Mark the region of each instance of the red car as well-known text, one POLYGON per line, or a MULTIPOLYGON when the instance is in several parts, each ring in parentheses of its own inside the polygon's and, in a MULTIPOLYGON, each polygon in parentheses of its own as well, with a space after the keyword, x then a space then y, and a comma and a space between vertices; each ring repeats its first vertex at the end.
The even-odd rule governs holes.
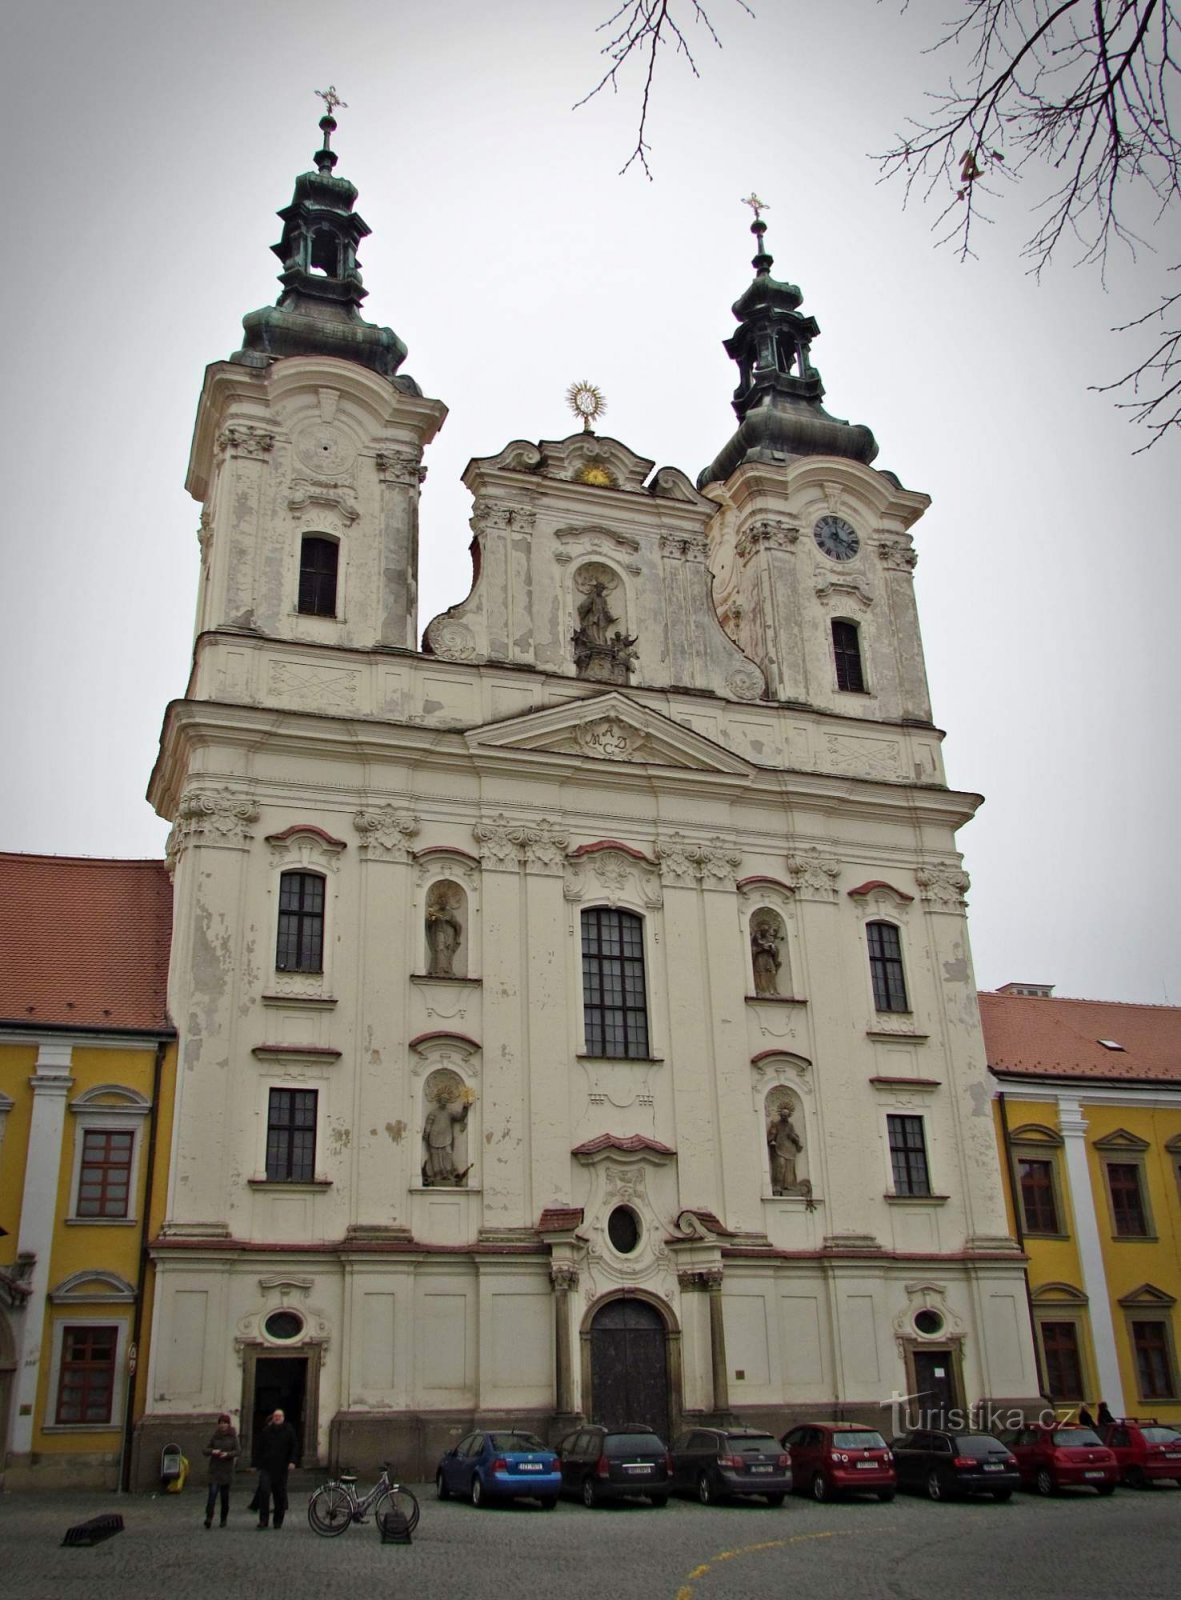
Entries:
POLYGON ((1115 1456, 1120 1471, 1120 1481, 1134 1488, 1149 1488, 1159 1479, 1172 1479, 1181 1487, 1181 1430, 1169 1424, 1159 1424, 1155 1418, 1124 1418, 1100 1429, 1103 1441, 1115 1456))
POLYGON ((879 1432, 854 1422, 820 1422, 803 1424, 789 1431, 780 1442, 790 1451, 793 1484, 798 1492, 809 1492, 816 1501, 824 1501, 835 1495, 853 1492, 873 1492, 883 1502, 894 1500, 896 1490, 896 1476, 892 1452, 879 1432))
POLYGON ((1112 1495, 1118 1481, 1119 1469, 1115 1457, 1093 1429, 1075 1423, 1031 1424, 1007 1436, 1005 1442, 1017 1459, 1022 1485, 1047 1496, 1064 1487, 1091 1487, 1100 1495, 1112 1495))

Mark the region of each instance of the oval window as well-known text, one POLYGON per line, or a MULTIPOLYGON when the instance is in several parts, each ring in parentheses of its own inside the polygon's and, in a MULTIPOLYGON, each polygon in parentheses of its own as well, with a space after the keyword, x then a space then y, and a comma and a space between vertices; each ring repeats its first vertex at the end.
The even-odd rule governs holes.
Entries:
POLYGON ((300 1316, 290 1310, 280 1310, 270 1314, 266 1319, 264 1326, 265 1332, 270 1339, 287 1341, 297 1338, 302 1333, 304 1324, 300 1316))
POLYGON ((608 1219, 607 1231, 610 1242, 618 1253, 625 1255, 635 1252, 640 1239, 640 1226, 638 1217, 629 1207, 619 1206, 613 1210, 608 1219))
POLYGON ((937 1312, 930 1309, 923 1309, 916 1314, 914 1320, 914 1326, 919 1333, 926 1336, 935 1336, 941 1333, 944 1325, 943 1319, 937 1312))

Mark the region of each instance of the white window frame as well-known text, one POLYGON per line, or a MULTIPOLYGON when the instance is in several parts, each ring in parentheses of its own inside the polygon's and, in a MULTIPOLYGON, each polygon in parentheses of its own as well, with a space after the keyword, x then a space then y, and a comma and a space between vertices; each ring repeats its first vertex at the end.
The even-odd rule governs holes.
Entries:
POLYGON ((69 1207, 66 1221, 69 1226, 96 1226, 133 1227, 139 1224, 139 1177, 144 1121, 152 1109, 150 1101, 137 1091, 123 1085, 106 1084, 85 1091, 70 1102, 69 1108, 75 1119, 73 1134, 74 1145, 69 1207), (80 1216, 77 1211, 83 1161, 84 1135, 90 1131, 113 1132, 132 1132, 132 1156, 129 1173, 128 1212, 124 1217, 80 1216))
POLYGON ((89 1434, 108 1433, 121 1430, 124 1420, 127 1384, 126 1358, 130 1329, 130 1315, 104 1314, 105 1308, 101 1301, 95 1303, 91 1314, 80 1300, 78 1313, 55 1317, 52 1334, 50 1380, 46 1387, 46 1394, 43 1431, 59 1435, 85 1433, 89 1434), (115 1327, 117 1332, 112 1388, 111 1418, 103 1423, 60 1423, 56 1420, 62 1373, 61 1368, 65 1333, 69 1328, 115 1327))

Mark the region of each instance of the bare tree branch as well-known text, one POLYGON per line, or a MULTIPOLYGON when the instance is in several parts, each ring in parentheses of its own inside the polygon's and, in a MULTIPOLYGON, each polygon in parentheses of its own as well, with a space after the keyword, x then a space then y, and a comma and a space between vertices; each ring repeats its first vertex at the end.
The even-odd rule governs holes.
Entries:
MULTIPOLYGON (((974 254, 974 225, 989 218, 987 206, 1018 180, 1040 185, 1031 206, 1039 218, 1022 251, 1039 277, 1064 246, 1073 243, 1076 261, 1096 266, 1103 276, 1114 246, 1134 256, 1145 243, 1130 218, 1148 196, 1159 219, 1181 198, 1181 141, 1178 136, 1178 61, 1174 54, 1178 21, 1174 0, 965 0, 964 13, 930 48, 959 57, 945 90, 933 95, 925 118, 912 119, 893 147, 878 157, 883 177, 901 177, 907 199, 948 195, 934 222, 940 243, 954 241, 962 257, 974 254)), ((1114 331, 1127 332, 1158 322, 1157 346, 1120 380, 1097 388, 1132 395, 1120 403, 1152 431, 1151 445, 1181 421, 1181 293, 1114 331)))
MULTIPOLYGON (((599 52, 610 62, 597 84, 574 106, 577 110, 609 86, 613 92, 618 92, 620 71, 634 59, 644 74, 636 146, 620 171, 622 176, 637 160, 649 181, 653 180, 648 158, 650 151, 646 136, 652 89, 660 47, 672 43, 675 54, 683 55, 695 77, 700 76, 681 18, 703 27, 714 45, 721 49, 721 41, 701 0, 627 0, 595 30, 611 34, 599 52)), ((749 16, 755 15, 745 0, 734 0, 749 16)))

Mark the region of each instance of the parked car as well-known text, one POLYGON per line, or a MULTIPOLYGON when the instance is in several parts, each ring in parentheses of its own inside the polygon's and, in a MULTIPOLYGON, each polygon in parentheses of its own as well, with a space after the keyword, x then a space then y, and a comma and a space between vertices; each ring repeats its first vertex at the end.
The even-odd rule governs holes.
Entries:
POLYGON ((600 1425, 587 1425, 567 1435, 559 1444, 562 1492, 581 1499, 584 1505, 592 1508, 606 1502, 646 1497, 654 1507, 667 1506, 670 1490, 670 1470, 667 1446, 650 1428, 640 1423, 610 1428, 600 1425))
POLYGON ((883 1502, 893 1500, 896 1489, 896 1476, 892 1453, 880 1433, 854 1422, 820 1422, 804 1424, 790 1430, 781 1441, 790 1453, 793 1481, 796 1492, 809 1492, 816 1501, 823 1501, 834 1495, 852 1492, 873 1492, 883 1502))
POLYGON ((952 1431, 940 1429, 920 1429, 891 1441, 898 1487, 925 1493, 931 1500, 941 1500, 963 1495, 984 1493, 999 1501, 1008 1501, 1021 1482, 1017 1459, 1003 1443, 986 1433, 952 1431))
POLYGON ((1017 1459, 1022 1486, 1047 1496, 1064 1487, 1093 1487, 1101 1496, 1114 1493, 1119 1473, 1115 1457, 1092 1428, 1072 1423, 1030 1424, 1006 1436, 1004 1440, 1017 1459))
POLYGON ((671 1447, 672 1489, 695 1492, 702 1505, 739 1497, 764 1497, 772 1507, 781 1506, 792 1486, 791 1457, 771 1434, 753 1429, 697 1428, 684 1433, 671 1447))
POLYGON ((1161 1424, 1154 1418, 1124 1418, 1097 1429, 1104 1444, 1114 1453, 1120 1474, 1120 1481, 1134 1488, 1152 1487, 1159 1479, 1173 1479, 1181 1487, 1181 1430, 1169 1424, 1161 1424))
POLYGON ((546 1510, 555 1507, 561 1488, 561 1472, 557 1453, 530 1433, 516 1431, 480 1431, 468 1435, 440 1458, 435 1477, 438 1498, 468 1497, 474 1506, 487 1505, 497 1500, 526 1497, 538 1499, 546 1510))

